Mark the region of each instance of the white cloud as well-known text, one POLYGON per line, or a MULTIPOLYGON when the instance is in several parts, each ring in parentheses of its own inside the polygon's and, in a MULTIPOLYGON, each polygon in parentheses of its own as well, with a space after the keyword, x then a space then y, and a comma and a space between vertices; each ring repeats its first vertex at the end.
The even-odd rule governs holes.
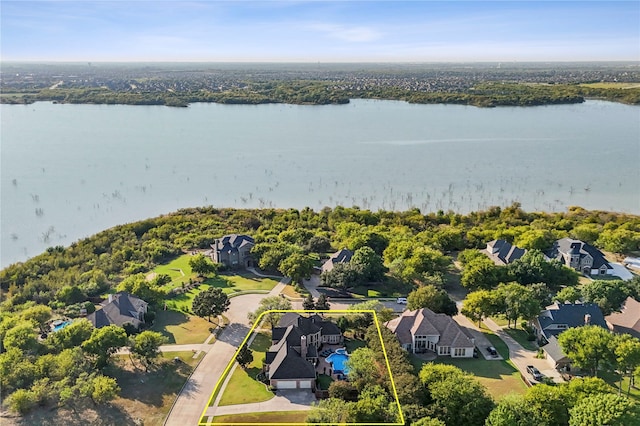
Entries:
POLYGON ((329 24, 314 24, 308 27, 308 28, 314 31, 322 32, 328 37, 349 42, 359 43, 375 41, 381 38, 382 34, 374 29, 368 27, 362 26, 348 27, 343 25, 329 24))

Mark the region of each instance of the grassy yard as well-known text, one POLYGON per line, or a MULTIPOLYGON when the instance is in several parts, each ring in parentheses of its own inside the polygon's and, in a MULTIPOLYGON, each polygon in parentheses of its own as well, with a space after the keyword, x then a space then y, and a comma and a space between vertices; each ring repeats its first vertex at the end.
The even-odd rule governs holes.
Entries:
POLYGON ((349 290, 356 297, 360 296, 363 297, 400 297, 405 296, 414 289, 413 286, 393 280, 389 279, 385 282, 366 285, 360 285, 349 290))
MULTIPOLYGON (((209 423, 216 424, 240 424, 245 423, 264 424, 271 423, 275 424, 298 423, 304 423, 308 414, 308 411, 281 411, 277 412, 265 412, 215 416, 209 423)), ((206 421, 201 423, 207 424, 206 421)))
POLYGON ((236 275, 223 275, 206 279, 198 288, 194 288, 173 298, 167 300, 167 306, 176 310, 187 312, 191 312, 193 300, 197 294, 211 287, 221 288, 225 294, 228 294, 240 291, 249 291, 254 290, 269 291, 277 284, 276 280, 269 278, 264 278, 249 274, 240 274, 236 275))
MULTIPOLYGON (((474 375, 481 384, 487 388, 487 392, 496 400, 500 400, 503 397, 511 393, 525 394, 527 388, 522 380, 518 371, 509 361, 493 361, 482 359, 456 358, 440 357, 432 362, 437 363, 453 365, 465 371, 474 375)), ((417 357, 413 356, 410 358, 417 372, 425 362, 417 357)))
MULTIPOLYGON (((616 392, 619 387, 620 381, 619 383, 620 377, 618 374, 614 373, 603 372, 599 372, 598 376, 604 380, 614 388, 616 392)), ((635 400, 636 402, 640 402, 640 390, 636 387, 631 387, 630 398, 635 400)), ((627 396, 627 391, 629 387, 629 380, 628 376, 623 378, 622 385, 622 393, 627 396)))
POLYGON ((206 279, 203 284, 220 288, 227 294, 228 294, 240 291, 257 290, 269 291, 274 288, 278 281, 274 279, 261 277, 248 273, 240 273, 242 274, 230 275, 220 275, 216 277, 206 279))
POLYGON ((258 333, 250 347, 254 354, 253 362, 247 366, 246 370, 237 365, 224 391, 219 404, 220 406, 260 402, 268 400, 274 397, 273 393, 269 391, 266 385, 256 380, 256 375, 261 372, 265 354, 271 344, 270 337, 263 333, 258 333))
POLYGON ((524 348, 528 350, 535 351, 539 348, 535 342, 536 341, 531 341, 527 340, 528 334, 526 331, 519 328, 509 329, 511 328, 503 328, 504 333, 505 332, 520 344, 524 348))
POLYGON ((167 290, 181 286, 182 283, 188 283, 190 278, 193 279, 197 278, 197 274, 193 273, 189 264, 189 259, 193 256, 185 254, 178 257, 167 264, 157 266, 152 272, 159 275, 164 274, 170 276, 172 280, 170 283, 163 287, 167 290))
POLYGON ((362 347, 366 347, 366 343, 364 340, 360 339, 356 339, 346 338, 344 342, 348 352, 351 353, 357 349, 362 347))
POLYGON ((155 321, 152 330, 159 332, 169 339, 169 344, 186 344, 203 343, 211 333, 209 329, 215 326, 215 323, 210 323, 205 319, 195 316, 188 315, 184 313, 173 310, 162 310, 157 312, 155 321))

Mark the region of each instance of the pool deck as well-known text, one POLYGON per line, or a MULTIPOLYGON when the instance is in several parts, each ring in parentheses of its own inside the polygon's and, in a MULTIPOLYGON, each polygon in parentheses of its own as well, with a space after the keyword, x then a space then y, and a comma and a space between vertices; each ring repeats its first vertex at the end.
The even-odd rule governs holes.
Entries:
MULTIPOLYGON (((334 373, 333 369, 330 363, 326 361, 326 357, 319 356, 319 361, 317 367, 316 365, 316 370, 318 374, 322 374, 329 375, 329 371, 331 373, 330 377, 335 380, 339 380, 338 375, 334 373)), ((340 344, 334 345, 325 344, 322 346, 322 350, 330 349, 335 352, 336 349, 340 349, 345 348, 344 344, 340 344)))

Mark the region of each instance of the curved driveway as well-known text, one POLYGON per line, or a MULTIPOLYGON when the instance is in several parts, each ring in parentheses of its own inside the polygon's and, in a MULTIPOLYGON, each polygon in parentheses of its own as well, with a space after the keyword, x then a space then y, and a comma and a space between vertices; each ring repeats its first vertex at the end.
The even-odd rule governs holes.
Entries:
POLYGON ((230 324, 221 332, 216 341, 209 349, 188 380, 178 396, 165 421, 165 425, 176 426, 189 426, 198 424, 201 416, 217 383, 235 352, 246 336, 250 329, 247 314, 256 309, 260 301, 265 297, 279 294, 289 279, 284 279, 267 294, 248 294, 237 296, 231 299, 229 310, 224 314, 229 318, 230 324))

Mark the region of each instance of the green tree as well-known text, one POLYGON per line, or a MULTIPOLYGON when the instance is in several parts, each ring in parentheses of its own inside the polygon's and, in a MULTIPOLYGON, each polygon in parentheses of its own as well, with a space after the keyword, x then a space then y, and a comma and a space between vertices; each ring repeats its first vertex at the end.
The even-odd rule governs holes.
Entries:
POLYGON ((82 344, 82 349, 95 357, 95 364, 97 368, 101 368, 107 365, 109 357, 117 351, 121 347, 126 346, 127 342, 127 334, 123 328, 115 325, 110 325, 105 327, 94 329, 91 335, 91 337, 82 344))
POLYGON ((371 282, 382 281, 387 270, 383 263, 383 259, 371 248, 367 246, 363 246, 355 251, 350 262, 351 264, 365 280, 371 282))
MULTIPOLYGON (((269 296, 271 297, 266 297, 260 301, 258 309, 248 314, 248 319, 252 324, 259 319, 264 312, 275 310, 291 310, 292 308, 291 302, 286 298, 278 296, 269 296)), ((264 315, 264 320, 269 327, 275 327, 283 314, 276 312, 271 312, 264 315)))
POLYGON ((51 318, 52 314, 52 310, 49 306, 41 305, 36 305, 21 311, 21 317, 25 320, 29 320, 36 326, 40 328, 40 330, 44 330, 44 324, 51 318))
POLYGON ((211 322, 211 316, 217 317, 229 309, 230 302, 226 294, 219 288, 215 287, 211 287, 203 291, 202 291, 195 296, 192 303, 192 311, 198 316, 203 317, 201 318, 207 317, 209 322, 211 322))
POLYGON ((456 315, 458 311, 456 304, 449 296, 446 291, 439 289, 432 285, 425 285, 409 293, 407 297, 407 310, 414 310, 427 308, 436 313, 443 313, 450 316, 456 315))
POLYGON ((293 254, 303 251, 296 245, 284 242, 277 242, 275 243, 259 243, 254 246, 251 251, 258 259, 259 268, 266 270, 277 270, 282 261, 293 254))
MULTIPOLYGON (((629 385, 627 391, 630 395, 632 385, 634 381, 634 373, 639 366, 640 368, 640 339, 633 337, 628 334, 615 335, 614 350, 618 367, 621 372, 627 374, 629 378, 629 385)), ((622 376, 621 374, 620 387, 620 391, 622 391, 622 376)))
POLYGON ((48 340, 53 346, 59 350, 73 348, 82 344, 86 340, 90 338, 94 328, 90 321, 84 319, 74 320, 71 324, 54 333, 49 334, 48 340))
POLYGON ((486 420, 486 426, 541 426, 546 424, 539 420, 535 411, 525 400, 521 395, 510 394, 503 398, 490 413, 486 420))
POLYGON ((358 395, 358 391, 350 382, 338 380, 331 383, 328 389, 329 397, 339 399, 346 401, 353 401, 357 400, 358 395))
POLYGON ((528 320, 539 314, 541 307, 531 288, 520 285, 516 283, 510 283, 508 284, 501 284, 496 290, 497 294, 503 299, 506 309, 504 313, 508 321, 508 325, 510 328, 512 324, 517 326, 519 317, 528 320))
POLYGON ((473 260, 464 267, 461 278, 461 282, 463 286, 470 290, 474 290, 485 289, 490 290, 505 280, 505 268, 497 266, 489 259, 486 257, 481 257, 473 260))
POLYGON ((309 277, 313 271, 314 261, 307 255, 296 252, 287 257, 280 262, 277 269, 284 275, 290 277, 295 282, 300 284, 304 278, 309 277))
POLYGON ((349 380, 360 392, 364 389, 366 385, 370 384, 379 383, 382 377, 379 366, 376 361, 374 352, 370 348, 365 347, 357 349, 351 353, 349 358, 346 362, 349 369, 349 380))
POLYGON ((7 349, 14 348, 19 349, 24 352, 34 352, 38 349, 37 335, 34 329, 34 324, 30 321, 22 321, 6 332, 3 342, 3 346, 7 349))
POLYGON ((126 292, 134 295, 151 304, 157 305, 164 299, 166 292, 162 289, 157 287, 147 280, 144 274, 140 273, 127 277, 115 287, 118 292, 126 292))
POLYGON ((244 368, 253 362, 253 352, 248 348, 248 344, 244 344, 239 350, 237 355, 236 360, 241 367, 244 368))
POLYGON ((69 305, 70 304, 78 303, 85 300, 86 296, 79 287, 75 286, 64 286, 57 292, 56 297, 57 299, 69 305))
POLYGON ((558 292, 552 299, 557 302, 562 304, 568 301, 572 303, 582 300, 582 293, 578 287, 568 286, 558 292))
POLYGON ((37 405, 37 401, 36 395, 32 391, 25 389, 19 389, 9 395, 7 403, 10 409, 15 412, 21 414, 25 414, 37 405))
POLYGON ((428 390, 432 404, 433 409, 437 416, 448 425, 472 425, 482 426, 494 407, 494 402, 486 392, 485 388, 476 381, 473 377, 465 375, 454 375, 443 380, 432 383, 428 386, 428 390))
POLYGON ((193 272, 203 277, 212 274, 216 274, 218 270, 217 265, 211 262, 207 257, 200 253, 193 256, 191 256, 188 263, 191 268, 193 272))
POLYGON ((618 253, 628 253, 640 249, 640 232, 635 232, 628 229, 621 228, 613 229, 613 230, 605 228, 600 234, 596 242, 597 245, 607 251, 618 253))
POLYGON ((590 372, 597 377, 598 370, 605 365, 613 365, 615 361, 614 346, 614 339, 612 333, 601 327, 592 325, 582 326, 583 327, 570 328, 559 335, 558 340, 561 347, 567 356, 572 359, 575 365, 590 372))
POLYGON ((320 295, 317 300, 314 307, 315 310, 330 310, 330 305, 327 298, 325 294, 320 294, 320 295))
POLYGON ((315 302, 311 294, 309 293, 303 301, 303 310, 314 310, 315 308, 315 302))
POLYGON ((134 357, 140 360, 146 371, 149 371, 149 367, 153 365, 160 353, 159 347, 168 342, 168 338, 157 332, 146 330, 137 335, 133 336, 130 341, 130 350, 134 357))
POLYGON ((86 393, 82 396, 87 396, 92 400, 94 404, 103 404, 116 398, 120 392, 120 388, 117 384, 116 379, 102 375, 96 375, 88 381, 88 385, 86 388, 86 393))
POLYGON ((446 426, 446 424, 441 420, 436 418, 428 417, 424 417, 412 423, 411 422, 411 426, 446 426))
POLYGON ((577 403, 570 411, 569 426, 624 426, 640 424, 640 408, 637 404, 625 397, 612 394, 600 394, 586 397, 577 403))
POLYGON ((494 292, 486 290, 479 290, 467 294, 462 307, 461 313, 473 321, 477 322, 479 327, 483 319, 496 313, 496 296, 494 292))
POLYGON ((351 408, 354 404, 354 403, 335 398, 331 398, 327 399, 323 399, 311 410, 306 419, 306 423, 315 424, 343 424, 351 422, 351 408))
POLYGON ((626 298, 630 295, 629 288, 625 282, 621 280, 593 280, 582 285, 582 293, 585 302, 596 303, 600 308, 605 316, 610 314, 615 311, 619 311, 626 298))

